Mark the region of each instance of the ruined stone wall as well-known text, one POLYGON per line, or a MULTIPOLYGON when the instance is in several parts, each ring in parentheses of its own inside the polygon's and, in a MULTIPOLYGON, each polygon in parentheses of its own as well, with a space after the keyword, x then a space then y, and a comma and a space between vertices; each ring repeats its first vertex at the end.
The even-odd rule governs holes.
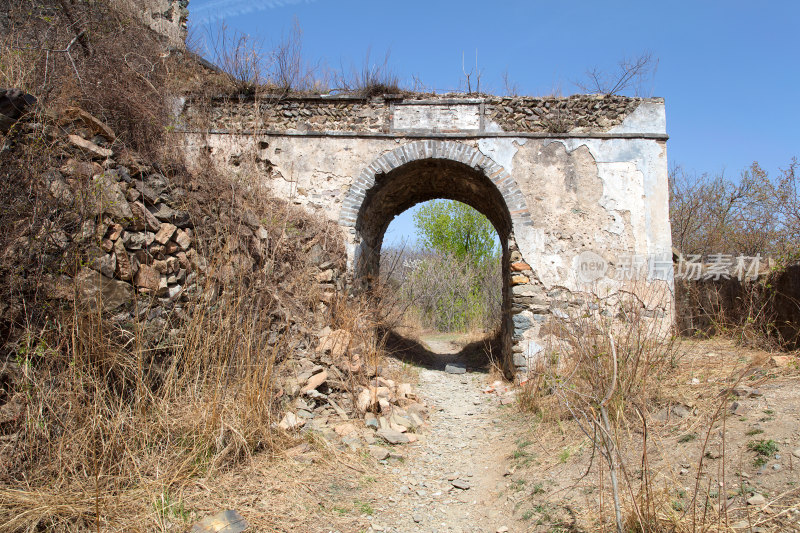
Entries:
POLYGON ((561 99, 508 99, 460 99, 398 100, 394 98, 359 99, 291 99, 284 101, 219 102, 204 118, 190 103, 182 118, 182 141, 191 161, 207 152, 225 171, 263 178, 275 194, 339 223, 347 246, 350 272, 359 276, 359 265, 378 256, 384 231, 393 217, 417 203, 434 198, 457 199, 481 210, 495 225, 504 245, 505 308, 504 330, 510 339, 507 365, 523 367, 543 350, 549 320, 568 316, 599 297, 611 308, 622 304, 642 307, 649 316, 672 316, 671 238, 669 226, 665 122, 663 100, 587 96, 561 99), (542 119, 557 111, 568 118, 568 131, 549 131, 542 119))

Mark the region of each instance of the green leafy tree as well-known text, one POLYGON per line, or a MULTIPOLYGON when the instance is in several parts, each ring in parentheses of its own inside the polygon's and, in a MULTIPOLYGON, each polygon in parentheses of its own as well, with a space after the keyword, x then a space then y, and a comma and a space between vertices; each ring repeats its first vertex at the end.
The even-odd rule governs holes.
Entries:
POLYGON ((499 252, 495 239, 496 232, 490 221, 483 215, 473 208, 460 202, 449 200, 439 200, 423 204, 413 216, 417 234, 424 247, 443 255, 452 255, 459 259, 470 259, 477 263, 496 256, 499 252))

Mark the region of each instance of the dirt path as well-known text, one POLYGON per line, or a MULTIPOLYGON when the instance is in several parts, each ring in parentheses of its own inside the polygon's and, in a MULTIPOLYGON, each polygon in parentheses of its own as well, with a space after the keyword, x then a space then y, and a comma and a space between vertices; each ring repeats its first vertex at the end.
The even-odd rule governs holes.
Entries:
POLYGON ((423 339, 432 352, 443 355, 441 369, 430 368, 421 370, 418 391, 430 408, 429 427, 421 433, 419 444, 409 451, 402 462, 391 461, 385 466, 396 483, 389 492, 387 504, 376 513, 372 521, 372 531, 401 532, 479 532, 518 531, 511 517, 512 505, 505 495, 505 461, 513 447, 512 438, 507 436, 503 426, 510 422, 502 414, 499 395, 482 393, 489 379, 486 373, 469 371, 461 375, 444 372, 444 362, 452 359, 446 354, 454 354, 461 348, 452 337, 437 336, 423 339))

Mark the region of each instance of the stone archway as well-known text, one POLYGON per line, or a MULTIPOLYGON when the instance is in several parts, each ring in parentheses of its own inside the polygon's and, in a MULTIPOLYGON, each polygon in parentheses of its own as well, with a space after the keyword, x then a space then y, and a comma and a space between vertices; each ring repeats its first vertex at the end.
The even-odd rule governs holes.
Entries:
POLYGON ((513 228, 532 224, 525 200, 515 180, 504 168, 472 146, 456 142, 427 140, 409 143, 382 155, 365 168, 355 180, 344 200, 339 220, 340 225, 351 228, 352 240, 348 260, 355 285, 363 287, 371 277, 378 274, 382 241, 388 225, 395 216, 418 203, 439 198, 456 200, 471 206, 486 216, 493 224, 499 236, 502 250, 501 262, 503 285, 500 339, 503 353, 501 359, 509 375, 514 369, 512 358, 513 329, 510 272, 510 255, 516 251, 513 228))

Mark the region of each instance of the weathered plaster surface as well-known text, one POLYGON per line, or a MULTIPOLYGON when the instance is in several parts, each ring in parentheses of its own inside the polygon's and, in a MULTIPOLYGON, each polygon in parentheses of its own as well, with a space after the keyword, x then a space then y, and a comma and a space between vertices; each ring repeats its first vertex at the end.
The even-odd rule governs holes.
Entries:
POLYGON ((402 103, 318 100, 287 101, 278 108, 228 106, 212 112, 216 122, 232 126, 224 131, 183 133, 186 150, 198 161, 207 153, 216 164, 247 179, 257 179, 276 194, 340 224, 347 247, 349 268, 355 279, 375 271, 384 231, 393 217, 417 202, 440 197, 467 202, 486 214, 497 228, 504 248, 504 335, 508 336, 507 365, 524 366, 542 350, 541 327, 554 317, 566 317, 580 305, 582 294, 634 294, 663 277, 663 297, 654 303, 654 312, 668 312, 671 302, 671 273, 635 283, 618 276, 624 257, 670 252, 664 106, 661 100, 605 100, 587 96, 588 100, 551 100, 478 103, 473 99, 402 103), (576 117, 572 133, 544 134, 531 129, 563 115, 576 117), (250 130, 259 123, 264 130, 250 130))

